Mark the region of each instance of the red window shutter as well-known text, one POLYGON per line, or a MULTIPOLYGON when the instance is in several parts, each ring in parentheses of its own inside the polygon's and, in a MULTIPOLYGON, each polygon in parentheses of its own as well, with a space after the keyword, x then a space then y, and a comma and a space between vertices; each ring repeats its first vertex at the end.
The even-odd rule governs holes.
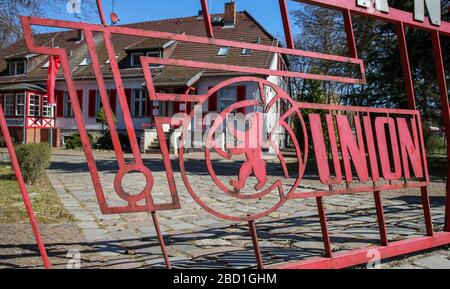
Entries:
POLYGON ((151 117, 152 115, 153 105, 153 101, 152 101, 148 98, 147 97, 146 110, 146 115, 147 117, 151 117))
POLYGON ((83 90, 77 90, 77 94, 80 106, 81 111, 83 112, 83 90))
POLYGON ((89 93, 89 101, 88 116, 91 117, 95 117, 96 115, 96 101, 97 91, 95 90, 90 90, 89 93))
POLYGON ((181 103, 178 102, 174 103, 174 115, 180 112, 180 104, 181 103))
POLYGON ((59 117, 63 117, 64 115, 63 110, 64 112, 64 91, 61 91, 57 90, 56 92, 55 90, 56 102, 56 116, 59 117))
MULTIPOLYGON (((210 112, 214 112, 217 111, 217 92, 213 94, 212 94, 208 100, 208 109, 210 112)), ((212 87, 209 88, 209 89, 210 90, 212 87)))
POLYGON ((117 94, 117 90, 113 89, 111 90, 109 90, 109 99, 111 107, 113 113, 116 114, 116 102, 117 94))
POLYGON ((128 105, 131 111, 131 100, 132 90, 130 89, 125 89, 125 93, 127 100, 128 105))
MULTIPOLYGON (((237 86, 237 102, 244 101, 246 100, 246 86, 237 86)), ((239 111, 237 112, 245 114, 246 112, 246 108, 244 107, 237 110, 239 111)))

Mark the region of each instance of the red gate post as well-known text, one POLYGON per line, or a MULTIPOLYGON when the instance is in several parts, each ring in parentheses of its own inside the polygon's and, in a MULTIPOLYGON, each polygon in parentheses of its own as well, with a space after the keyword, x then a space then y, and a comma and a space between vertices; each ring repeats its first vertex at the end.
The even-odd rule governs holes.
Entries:
MULTIPOLYGON (((450 144, 450 110, 448 96, 448 90, 443 58, 442 51, 440 36, 439 31, 432 31, 432 40, 437 74, 440 93, 441 99, 441 111, 446 133, 447 143, 450 144)), ((445 225, 444 230, 450 233, 450 168, 448 168, 447 178, 446 197, 446 204, 445 225)), ((447 164, 450 164, 450 146, 447 145, 447 164)))
MULTIPOLYGON (((414 87, 411 70, 409 57, 406 38, 405 31, 405 27, 402 21, 396 24, 396 29, 401 59, 404 81, 406 92, 408 104, 409 109, 417 110, 415 95, 414 87)), ((425 220, 425 224, 427 236, 433 236, 433 227, 430 207, 430 203, 428 191, 426 187, 421 187, 421 198, 425 220)))
POLYGON ((17 181, 25 206, 35 239, 37 243, 40 254, 43 262, 46 269, 51 269, 51 264, 49 260, 39 227, 35 214, 33 210, 30 198, 23 177, 17 157, 15 152, 13 143, 9 132, 2 105, 0 105, 0 124, 1 130, 3 134, 10 158, 11 164, 16 177, 17 181))

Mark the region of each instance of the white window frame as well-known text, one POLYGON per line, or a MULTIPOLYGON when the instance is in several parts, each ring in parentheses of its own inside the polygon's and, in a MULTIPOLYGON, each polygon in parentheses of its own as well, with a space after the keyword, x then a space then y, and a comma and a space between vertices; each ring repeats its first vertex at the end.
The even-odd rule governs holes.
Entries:
POLYGON ((15 96, 15 112, 16 116, 24 116, 25 112, 25 111, 26 93, 17 93, 15 96), (22 112, 19 111, 19 107, 23 108, 22 109, 22 112), (21 100, 20 104, 19 101, 19 100, 21 100), (21 99, 19 98, 22 97, 21 99))
POLYGON ((26 60, 19 60, 17 61, 13 61, 9 62, 9 68, 8 66, 9 71, 9 75, 21 75, 26 74, 27 70, 26 60), (19 63, 23 63, 24 67, 24 69, 23 73, 18 73, 18 68, 17 70, 18 64, 19 63))
POLYGON ((133 52, 135 53, 131 53, 131 67, 137 67, 141 66, 141 63, 137 63, 137 65, 134 61, 134 57, 137 57, 144 56, 144 53, 142 52, 133 52))
POLYGON ((37 117, 41 115, 41 102, 40 95, 36 94, 29 94, 28 101, 29 112, 29 116, 33 116, 37 117), (38 104, 32 104, 32 99, 33 97, 37 97, 38 102, 36 103, 38 104), (34 109, 37 105, 37 114, 32 113, 32 106, 34 109))
POLYGON ((45 94, 42 98, 43 105, 42 106, 42 116, 48 118, 53 118, 54 116, 54 106, 50 105, 48 105, 48 96, 46 95, 45 94))
POLYGON ((15 110, 14 112, 15 95, 12 93, 8 93, 4 95, 4 112, 5 116, 14 116, 15 110), (7 101, 8 97, 11 100, 9 104, 7 101))
MULTIPOLYGON (((161 51, 150 51, 145 53, 146 56, 151 57, 162 58, 162 54, 161 51)), ((151 64, 150 67, 154 68, 158 68, 164 66, 160 64, 151 64)))
POLYGON ((221 56, 223 57, 228 56, 230 49, 230 47, 220 47, 217 53, 217 56, 221 56))
POLYGON ((71 100, 68 91, 65 91, 64 94, 63 114, 63 117, 68 118, 73 118, 74 116, 74 112, 73 112, 71 100))
POLYGON ((131 107, 132 112, 132 116, 138 118, 142 118, 146 116, 147 97, 144 89, 133 89, 132 92, 132 109, 131 107), (138 103, 138 110, 140 111, 136 111, 136 103, 138 103))

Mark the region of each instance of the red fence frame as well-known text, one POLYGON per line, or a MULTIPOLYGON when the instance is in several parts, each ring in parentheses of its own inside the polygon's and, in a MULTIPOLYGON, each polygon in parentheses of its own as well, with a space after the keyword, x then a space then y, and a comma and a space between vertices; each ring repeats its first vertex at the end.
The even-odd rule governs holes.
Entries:
MULTIPOLYGON (((326 81, 334 81, 355 84, 365 84, 365 73, 363 61, 359 59, 352 25, 352 15, 357 14, 393 23, 397 26, 397 30, 410 113, 416 113, 415 98, 404 30, 405 25, 431 32, 441 99, 442 112, 445 125, 447 141, 450 142, 450 115, 447 86, 441 47, 440 36, 450 36, 450 23, 443 22, 441 26, 433 26, 427 17, 424 22, 415 22, 413 14, 392 8, 388 14, 357 7, 354 0, 294 0, 342 11, 350 53, 350 57, 340 56, 297 50, 294 46, 286 0, 279 0, 280 8, 284 26, 287 48, 215 39, 206 0, 201 0, 207 38, 114 26, 107 26, 100 0, 97 0, 102 25, 98 25, 32 17, 21 17, 26 41, 29 50, 35 53, 58 56, 61 60, 64 74, 88 164, 101 210, 106 214, 151 211, 167 267, 171 268, 155 211, 175 209, 180 207, 169 159, 164 160, 173 203, 158 205, 154 204, 151 197, 153 179, 150 171, 144 166, 136 139, 119 69, 111 41, 111 34, 121 34, 203 44, 241 48, 348 63, 360 66, 361 78, 341 77, 284 71, 270 71, 248 67, 211 64, 144 57, 142 63, 155 63, 218 69, 265 75, 276 75, 284 77, 298 77, 326 81), (129 201, 129 206, 110 208, 106 202, 93 156, 71 73, 66 50, 58 48, 38 47, 33 42, 31 25, 48 26, 84 30, 100 92, 111 131, 114 147, 120 170, 115 182, 115 189, 122 198, 129 201), (93 32, 103 33, 128 133, 135 162, 130 164, 125 162, 116 129, 93 41, 93 32), (142 171, 147 178, 147 188, 138 196, 131 196, 122 191, 120 184, 121 179, 128 171, 142 171), (139 200, 145 200, 147 205, 138 205, 139 200)), ((380 251, 382 258, 386 258, 444 245, 450 244, 450 188, 447 184, 445 232, 433 233, 428 195, 425 183, 420 185, 426 225, 427 236, 390 243, 387 240, 383 209, 380 196, 380 190, 373 189, 380 231, 380 236, 383 247, 374 247, 380 251)), ((363 263, 368 261, 367 251, 375 248, 367 248, 333 255, 331 251, 323 197, 330 194, 305 196, 316 198, 327 257, 278 266, 275 268, 343 268, 363 263)), ((48 261, 20 172, 4 118, 3 112, 0 107, 0 124, 7 143, 12 162, 34 231, 45 265, 49 267, 48 261)), ((209 95, 194 96, 171 94, 157 94, 152 86, 150 70, 144 70, 151 100, 159 100, 203 103, 209 95)), ((252 238, 259 268, 263 268, 263 263, 259 248, 255 222, 256 217, 246 219, 249 223, 252 238)), ((331 107, 330 109, 352 110, 352 107, 331 107)), ((308 104, 299 104, 295 107, 299 109, 308 104)), ((309 105, 313 108, 322 108, 317 105, 309 105)), ((450 160, 450 148, 448 148, 448 157, 450 160)), ((353 193, 349 190, 340 193, 353 193)), ((164 154, 167 148, 162 146, 164 154)), ((387 109, 379 112, 388 113, 387 109)))

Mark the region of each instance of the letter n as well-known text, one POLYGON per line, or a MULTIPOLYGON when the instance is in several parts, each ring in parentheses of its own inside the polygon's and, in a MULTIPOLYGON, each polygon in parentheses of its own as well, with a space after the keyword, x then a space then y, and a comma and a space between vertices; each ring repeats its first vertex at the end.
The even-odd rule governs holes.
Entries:
POLYGON ((440 26, 441 24, 442 19, 441 4, 441 0, 415 0, 415 4, 414 19, 417 21, 423 22, 425 19, 425 6, 427 7, 431 22, 434 25, 440 26))
POLYGON ((418 178, 424 177, 423 169, 423 165, 422 161, 418 136, 417 127, 415 124, 415 119, 411 118, 411 124, 413 136, 412 134, 411 138, 410 130, 407 123, 405 118, 397 118, 397 123, 399 135, 399 140, 402 158, 404 170, 404 174, 406 178, 410 178, 410 172, 408 158, 409 157, 414 174, 418 178), (414 138, 414 142, 412 138, 412 137, 414 138))
POLYGON ((365 151, 365 146, 359 116, 354 117, 355 122, 355 126, 358 142, 355 138, 347 116, 343 115, 336 116, 337 120, 338 128, 339 132, 339 136, 344 164, 346 173, 346 177, 347 183, 351 183, 353 178, 352 175, 352 170, 350 160, 350 156, 353 163, 358 176, 359 180, 363 182, 369 180, 369 177, 367 165, 367 159, 365 151))

